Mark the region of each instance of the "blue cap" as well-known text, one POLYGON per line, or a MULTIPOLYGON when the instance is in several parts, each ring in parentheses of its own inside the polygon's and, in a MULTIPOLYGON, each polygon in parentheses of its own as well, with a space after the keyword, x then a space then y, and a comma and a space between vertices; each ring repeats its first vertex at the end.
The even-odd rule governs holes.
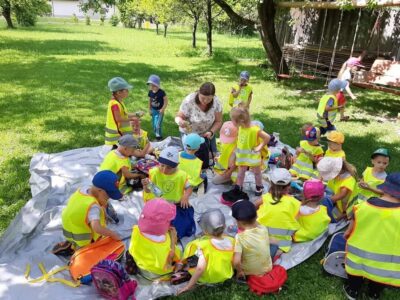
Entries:
POLYGON ((342 80, 335 78, 330 81, 328 85, 328 90, 332 92, 339 91, 345 89, 348 83, 347 81, 343 80, 342 80))
POLYGON ((148 79, 147 84, 152 84, 158 87, 159 89, 160 85, 160 77, 156 75, 150 75, 148 79))
POLYGON ((318 137, 318 131, 316 127, 311 126, 306 129, 304 139, 308 141, 313 141, 317 139, 318 137))
POLYGON ((119 179, 117 175, 116 174, 109 170, 104 170, 97 173, 96 173, 94 177, 93 176, 92 184, 96 187, 104 190, 111 199, 120 200, 123 196, 118 187, 119 187, 119 179))
POLYGON ((108 86, 111 92, 114 92, 126 89, 128 90, 132 89, 133 86, 129 84, 128 83, 126 80, 121 77, 115 77, 108 81, 108 86))
POLYGON ((264 125, 261 121, 257 120, 254 120, 250 123, 253 125, 257 126, 262 130, 264 130, 264 125))
POLYGON ((386 178, 384 183, 377 186, 377 188, 385 193, 390 195, 396 198, 400 199, 400 172, 396 172, 396 173, 389 174, 386 178))
POLYGON ((242 71, 240 74, 240 78, 242 79, 249 80, 250 78, 250 73, 247 71, 242 71))
POLYGON ((199 149, 201 144, 205 142, 205 139, 197 134, 195 133, 191 133, 187 135, 186 136, 184 139, 184 145, 191 150, 194 150, 199 149))

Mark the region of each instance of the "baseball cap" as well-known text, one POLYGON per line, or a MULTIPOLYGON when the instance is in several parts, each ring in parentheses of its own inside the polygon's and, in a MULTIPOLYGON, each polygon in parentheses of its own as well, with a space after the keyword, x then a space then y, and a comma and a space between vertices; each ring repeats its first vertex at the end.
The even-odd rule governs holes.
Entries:
POLYGON ((380 148, 376 150, 375 150, 371 156, 372 159, 379 155, 382 156, 389 157, 390 159, 389 150, 385 148, 380 148))
POLYGON ((276 168, 269 173, 269 177, 272 183, 276 185, 280 185, 284 186, 289 184, 291 182, 292 178, 291 174, 290 173, 287 169, 283 168, 276 168))
POLYGON ((144 233, 154 235, 161 235, 166 234, 170 226, 171 221, 175 218, 176 214, 176 205, 172 204, 161 198, 156 198, 147 202, 146 202, 139 218, 138 225, 141 232, 144 233))
POLYGON ((381 190, 385 193, 390 195, 396 198, 400 199, 400 172, 396 172, 396 173, 389 174, 386 178, 384 183, 377 186, 377 188, 381 190))
POLYGON ((118 143, 120 146, 132 148, 137 149, 141 148, 140 147, 138 140, 133 137, 133 136, 129 134, 121 136, 118 140, 118 143))
POLYGON ((343 144, 345 139, 344 134, 338 131, 329 131, 327 135, 327 140, 333 142, 340 144, 343 144))
POLYGON ((220 130, 220 140, 222 143, 229 144, 234 142, 237 138, 238 132, 238 128, 234 125, 232 121, 226 121, 228 122, 224 122, 220 130))
POLYGON ((261 121, 257 120, 254 120, 250 123, 253 125, 257 126, 262 130, 264 130, 264 125, 261 121))
POLYGON ((242 71, 240 74, 240 78, 242 79, 249 80, 250 76, 250 73, 247 71, 242 71))
POLYGON ((168 165, 169 166, 173 168, 177 167, 177 166, 179 163, 179 149, 175 147, 170 146, 162 150, 159 156, 158 161, 162 164, 168 165))
POLYGON ((348 82, 344 80, 342 80, 335 78, 330 81, 328 85, 328 90, 332 92, 339 91, 346 88, 348 82))
POLYGON ((314 197, 318 197, 322 198, 324 196, 324 192, 325 188, 323 182, 319 180, 315 179, 311 179, 306 181, 305 181, 303 185, 303 192, 306 199, 310 199, 314 197))
POLYGON ((337 176, 338 176, 342 168, 343 164, 343 159, 339 157, 324 157, 318 162, 317 167, 318 170, 321 176, 324 181, 328 181, 335 178, 337 176))
POLYGON ((318 129, 315 127, 308 127, 305 132, 305 136, 304 139, 308 141, 313 141, 317 139, 318 137, 318 129))
POLYGON ((191 133, 187 135, 186 135, 184 139, 184 145, 188 148, 192 150, 194 150, 199 149, 201 144, 205 142, 205 140, 202 136, 201 138, 197 133, 191 133))
POLYGON ((126 89, 129 90, 133 88, 133 86, 129 84, 128 83, 126 80, 121 77, 115 77, 108 81, 108 86, 111 92, 115 92, 117 91, 126 89))
POLYGON ((257 217, 257 211, 255 206, 251 201, 247 200, 239 200, 232 205, 232 217, 239 221, 250 221, 257 217))
POLYGON ((219 209, 210 209, 202 214, 199 221, 199 224, 202 229, 205 233, 212 234, 216 233, 220 231, 222 232, 225 227, 225 217, 221 210, 219 209))
POLYGON ((147 81, 147 84, 152 84, 158 87, 160 87, 160 77, 156 75, 152 74, 154 75, 150 75, 147 81))
POLYGON ((346 66, 353 67, 363 67, 365 66, 361 64, 361 60, 358 58, 356 57, 352 57, 348 59, 346 63, 348 65, 346 66))
POLYGON ((117 175, 116 174, 109 170, 104 170, 97 173, 96 173, 92 180, 92 184, 96 187, 104 190, 111 199, 120 200, 123 196, 118 187, 119 187, 119 180, 117 175))

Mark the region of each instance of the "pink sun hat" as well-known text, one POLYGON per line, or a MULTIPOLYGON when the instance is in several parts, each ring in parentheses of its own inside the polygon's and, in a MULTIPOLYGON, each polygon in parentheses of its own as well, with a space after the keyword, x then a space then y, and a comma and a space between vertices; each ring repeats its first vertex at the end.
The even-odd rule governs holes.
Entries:
POLYGON ((161 235, 166 234, 170 226, 171 221, 175 218, 176 214, 176 205, 172 204, 161 198, 156 198, 145 203, 144 207, 140 216, 138 224, 140 231, 143 233, 154 235, 161 235))
POLYGON ((222 143, 229 144, 235 142, 235 141, 237 138, 238 132, 238 128, 230 121, 226 121, 228 122, 224 122, 220 130, 220 140, 222 143))

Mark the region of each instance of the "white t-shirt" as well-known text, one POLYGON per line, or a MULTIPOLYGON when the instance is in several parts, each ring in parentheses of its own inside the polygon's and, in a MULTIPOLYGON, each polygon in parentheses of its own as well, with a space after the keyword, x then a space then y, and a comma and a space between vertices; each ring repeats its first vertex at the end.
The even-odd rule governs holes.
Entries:
MULTIPOLYGON (((211 244, 216 248, 219 250, 233 250, 233 245, 231 240, 225 237, 221 239, 212 238, 211 240, 211 244)), ((199 257, 203 256, 203 253, 201 249, 199 248, 198 248, 195 254, 199 257)))
POLYGON ((321 208, 318 206, 314 208, 306 205, 304 205, 300 206, 299 214, 300 213, 302 215, 310 215, 316 212, 321 208))

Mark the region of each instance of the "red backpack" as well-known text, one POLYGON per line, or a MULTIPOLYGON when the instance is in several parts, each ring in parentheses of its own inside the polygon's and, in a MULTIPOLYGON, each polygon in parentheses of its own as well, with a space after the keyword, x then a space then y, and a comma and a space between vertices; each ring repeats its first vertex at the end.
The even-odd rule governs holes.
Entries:
POLYGON ((275 293, 279 292, 281 288, 287 279, 287 272, 282 266, 278 265, 274 265, 271 271, 261 276, 251 275, 247 276, 247 283, 251 291, 259 295, 271 293, 275 293))

